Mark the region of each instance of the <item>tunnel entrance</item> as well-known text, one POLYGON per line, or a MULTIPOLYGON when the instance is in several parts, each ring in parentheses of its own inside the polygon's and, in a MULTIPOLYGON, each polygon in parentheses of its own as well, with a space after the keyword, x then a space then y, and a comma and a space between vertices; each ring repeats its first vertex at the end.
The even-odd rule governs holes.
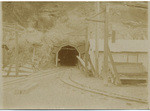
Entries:
POLYGON ((65 66, 63 65, 68 66, 75 66, 76 65, 78 61, 76 57, 76 56, 80 54, 79 53, 76 49, 76 48, 73 47, 68 45, 63 47, 62 47, 58 53, 58 62, 59 64, 65 66))

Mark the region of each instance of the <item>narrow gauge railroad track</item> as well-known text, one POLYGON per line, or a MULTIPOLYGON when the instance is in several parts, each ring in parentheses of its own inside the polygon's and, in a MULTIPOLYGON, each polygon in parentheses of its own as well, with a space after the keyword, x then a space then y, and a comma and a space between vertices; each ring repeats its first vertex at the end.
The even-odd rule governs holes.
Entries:
POLYGON ((106 96, 112 98, 124 100, 135 102, 141 103, 148 104, 148 101, 146 100, 141 99, 132 97, 130 97, 118 94, 111 92, 110 93, 103 90, 98 91, 95 89, 93 89, 86 87, 83 85, 73 80, 70 76, 70 74, 68 74, 68 71, 67 73, 61 75, 60 78, 61 82, 63 82, 65 84, 78 89, 91 93, 94 93, 100 95, 106 96), (67 77, 67 79, 62 79, 65 77, 62 77, 66 75, 65 74, 69 75, 67 77))
POLYGON ((95 90, 84 88, 82 84, 77 83, 73 80, 71 79, 69 75, 68 74, 68 79, 65 81, 63 78, 63 76, 71 72, 68 70, 75 69, 74 67, 69 67, 71 68, 65 67, 59 67, 48 71, 45 71, 34 74, 29 78, 22 78, 15 80, 7 82, 3 84, 4 88, 9 85, 11 85, 17 83, 23 82, 27 80, 33 80, 41 78, 46 77, 57 74, 60 74, 59 78, 61 82, 63 82, 65 84, 78 89, 83 90, 90 93, 94 93, 100 95, 102 95, 113 98, 118 99, 126 100, 134 102, 145 103, 147 104, 148 102, 144 100, 142 100, 135 98, 129 98, 125 96, 118 95, 111 93, 113 94, 109 94, 106 92, 101 90, 100 92, 95 90), (40 74, 43 73, 45 74, 40 74))
POLYGON ((51 70, 39 72, 37 73, 35 73, 29 76, 24 78, 20 78, 13 80, 5 82, 3 82, 0 86, 3 86, 5 89, 6 86, 13 85, 14 84, 23 82, 29 80, 30 80, 34 79, 32 80, 36 79, 48 76, 54 75, 62 72, 68 70, 68 67, 66 70, 66 67, 57 67, 59 68, 55 68, 51 70))

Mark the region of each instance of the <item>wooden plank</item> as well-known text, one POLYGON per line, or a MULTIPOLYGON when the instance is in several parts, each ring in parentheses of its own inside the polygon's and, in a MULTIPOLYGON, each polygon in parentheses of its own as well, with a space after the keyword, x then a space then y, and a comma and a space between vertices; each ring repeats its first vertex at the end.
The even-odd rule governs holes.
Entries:
POLYGON ((85 68, 85 62, 80 58, 82 57, 76 56, 79 61, 80 61, 81 65, 85 68))
POLYGON ((147 80, 147 77, 139 77, 137 78, 133 77, 129 77, 125 76, 127 77, 123 76, 125 77, 120 77, 121 80, 147 80))
POLYGON ((89 54, 88 53, 88 58, 90 65, 92 69, 93 75, 96 76, 96 74, 94 66, 92 62, 89 54))
MULTIPOLYGON (((89 53, 87 57, 88 59, 92 69, 93 75, 95 75, 95 70, 91 60, 89 55, 89 53)), ((81 59, 78 55, 77 57, 84 69, 85 69, 85 63, 82 59, 82 57, 81 59)), ((92 70, 87 68, 87 72, 91 71, 89 70, 92 70)))
POLYGON ((11 71, 12 64, 10 64, 7 74, 8 77, 11 71))
POLYGON ((114 62, 112 55, 108 46, 108 53, 110 60, 111 63, 115 74, 116 79, 115 83, 116 81, 116 84, 120 84, 121 83, 120 80, 119 75, 117 71, 117 69, 114 62))

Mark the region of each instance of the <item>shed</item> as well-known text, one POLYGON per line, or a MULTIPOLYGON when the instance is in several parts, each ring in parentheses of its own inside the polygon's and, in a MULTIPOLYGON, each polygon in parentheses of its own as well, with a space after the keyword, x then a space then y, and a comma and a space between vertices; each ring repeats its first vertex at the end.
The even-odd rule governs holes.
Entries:
MULTIPOLYGON (((116 42, 114 43, 111 42, 111 40, 109 40, 108 44, 114 60, 115 62, 128 63, 142 63, 144 67, 145 72, 148 72, 148 40, 116 40, 116 42)), ((104 41, 103 39, 99 39, 98 43, 99 47, 98 45, 99 55, 99 72, 101 72, 101 70, 103 62, 103 57, 104 45, 104 41)), ((91 59, 94 65, 95 63, 94 57, 95 45, 95 40, 93 39, 91 39, 89 40, 90 44, 90 49, 89 51, 91 59)))

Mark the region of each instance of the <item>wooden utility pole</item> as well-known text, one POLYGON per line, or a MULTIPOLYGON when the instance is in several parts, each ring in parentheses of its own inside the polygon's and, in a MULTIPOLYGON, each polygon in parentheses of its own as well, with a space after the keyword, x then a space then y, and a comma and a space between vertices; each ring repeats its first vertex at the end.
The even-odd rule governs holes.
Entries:
POLYGON ((85 43, 85 71, 88 72, 88 67, 87 69, 88 65, 88 26, 86 26, 86 30, 85 43))
MULTIPOLYGON (((99 23, 96 23, 96 32, 95 45, 95 72, 97 77, 99 74, 99 66, 98 57, 99 53, 98 48, 98 42, 99 38, 98 40, 99 36, 99 29, 98 31, 99 27, 99 23)), ((100 13, 100 3, 98 2, 96 3, 97 7, 96 5, 97 11, 97 13, 100 13)), ((98 15, 98 19, 101 19, 99 17, 98 15)))
POLYGON ((32 59, 32 63, 34 63, 35 55, 35 53, 36 49, 34 44, 33 47, 33 52, 32 59))
POLYGON ((15 36, 16 34, 15 39, 15 59, 16 71, 16 75, 17 77, 19 73, 19 69, 18 58, 19 58, 18 53, 18 33, 16 31, 15 36))
POLYGON ((105 20, 105 30, 104 43, 104 77, 106 83, 108 80, 108 34, 109 36, 108 31, 108 18, 109 8, 107 3, 106 2, 106 7, 105 20))
POLYGON ((3 69, 6 63, 7 65, 6 61, 6 57, 5 59, 6 55, 5 47, 6 43, 5 45, 6 39, 5 35, 4 37, 3 35, 2 46, 3 46, 2 49, 2 57, 3 63, 2 61, 3 69))

